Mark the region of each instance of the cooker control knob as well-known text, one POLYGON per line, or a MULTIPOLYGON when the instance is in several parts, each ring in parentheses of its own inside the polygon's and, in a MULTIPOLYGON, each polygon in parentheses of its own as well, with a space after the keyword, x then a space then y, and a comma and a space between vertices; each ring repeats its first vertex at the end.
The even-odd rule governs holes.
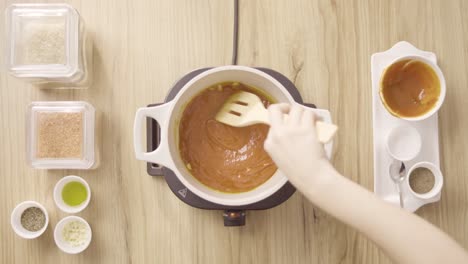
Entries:
POLYGON ((224 222, 224 226, 241 226, 245 225, 245 215, 246 215, 245 211, 241 210, 225 210, 223 214, 224 222))

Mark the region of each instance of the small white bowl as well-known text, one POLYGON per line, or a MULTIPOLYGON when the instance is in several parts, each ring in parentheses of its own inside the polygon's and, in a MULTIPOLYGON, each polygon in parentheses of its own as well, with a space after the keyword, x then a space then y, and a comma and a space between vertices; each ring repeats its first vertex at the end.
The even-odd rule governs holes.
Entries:
POLYGON ((420 162, 415 164, 414 164, 409 170, 405 180, 405 184, 406 184, 408 189, 410 190, 411 194, 418 198, 426 200, 426 199, 430 199, 434 197, 441 192, 443 185, 443 177, 442 173, 439 168, 432 163, 428 162, 420 162), (423 194, 413 191, 411 187, 409 181, 410 176, 411 178, 411 173, 418 168, 424 168, 429 169, 432 173, 434 177, 435 180, 433 188, 428 192, 423 194))
POLYGON ((411 126, 407 125, 402 125, 392 128, 387 136, 386 147, 387 151, 391 157, 392 157, 396 160, 403 161, 409 161, 415 158, 420 152, 422 145, 422 141, 421 136, 417 129, 411 126))
POLYGON ((55 203, 62 211, 72 214, 81 212, 83 210, 87 207, 90 201, 91 197, 91 192, 90 188, 88 184, 83 178, 76 176, 70 175, 72 176, 67 176, 63 178, 57 182, 54 188, 54 193, 53 195, 55 203), (79 182, 83 184, 86 188, 87 192, 87 198, 84 202, 77 206, 71 206, 66 204, 63 200, 62 195, 62 191, 65 185, 70 182, 74 182, 73 181, 79 182))
POLYGON ((92 239, 92 231, 90 226, 87 221, 80 217, 76 216, 69 216, 64 218, 60 221, 57 224, 54 231, 54 239, 57 246, 60 249, 64 252, 70 254, 77 254, 83 252, 89 245, 92 239), (84 223, 87 228, 89 233, 88 240, 81 246, 73 246, 63 239, 62 231, 67 223, 71 222, 72 221, 79 221, 83 223, 84 223))
POLYGON ((46 211, 45 207, 37 202, 33 201, 24 201, 16 206, 13 211, 11 215, 11 223, 12 227, 16 234, 23 238, 28 239, 33 239, 38 237, 44 233, 47 228, 49 220, 47 211, 46 211), (45 216, 45 223, 43 228, 37 231, 33 232, 26 229, 22 226, 21 221, 21 216, 26 209, 31 207, 36 207, 42 210, 45 216))

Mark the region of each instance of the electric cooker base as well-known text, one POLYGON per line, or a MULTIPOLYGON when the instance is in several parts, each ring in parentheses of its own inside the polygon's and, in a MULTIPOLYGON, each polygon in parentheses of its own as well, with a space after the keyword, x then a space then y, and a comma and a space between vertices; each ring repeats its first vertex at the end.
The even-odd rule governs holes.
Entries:
MULTIPOLYGON (((185 203, 196 208, 212 210, 223 210, 224 226, 240 226, 245 225, 245 210, 262 210, 274 207, 286 201, 295 192, 295 188, 288 182, 274 194, 261 201, 252 204, 241 206, 228 206, 214 203, 206 200, 196 195, 187 188, 181 182, 171 170, 152 163, 147 163, 147 171, 150 176, 164 176, 168 185, 175 195, 185 203)), ((296 102, 303 104, 309 107, 316 107, 312 104, 303 103, 302 98, 298 90, 290 80, 280 73, 267 68, 255 68, 266 73, 274 78, 282 84, 289 92, 296 102)), ((147 149, 149 152, 155 150, 159 144, 159 127, 155 119, 147 118, 147 149)), ((184 86, 188 82, 193 78, 203 72, 212 68, 201 68, 193 71, 185 75, 178 81, 174 85, 165 99, 165 102, 171 101, 184 86)), ((152 104, 148 106, 155 106, 159 104, 152 104)))

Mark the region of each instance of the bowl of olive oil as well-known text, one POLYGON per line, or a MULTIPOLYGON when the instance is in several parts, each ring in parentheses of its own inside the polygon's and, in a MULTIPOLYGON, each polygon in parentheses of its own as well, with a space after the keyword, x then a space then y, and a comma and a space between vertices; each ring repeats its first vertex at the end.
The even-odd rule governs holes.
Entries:
POLYGON ((63 211, 71 214, 80 212, 86 208, 90 202, 91 194, 90 188, 87 182, 83 178, 76 176, 70 175, 72 176, 67 176, 58 181, 54 189, 54 200, 57 206, 63 211))

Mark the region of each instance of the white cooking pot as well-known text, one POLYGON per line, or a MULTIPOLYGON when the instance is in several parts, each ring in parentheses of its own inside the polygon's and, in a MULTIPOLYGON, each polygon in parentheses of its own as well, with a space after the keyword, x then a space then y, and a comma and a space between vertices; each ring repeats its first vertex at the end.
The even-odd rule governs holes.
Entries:
MULTIPOLYGON (((295 103, 294 99, 283 85, 269 75, 257 69, 243 66, 222 66, 205 71, 192 79, 181 89, 173 100, 164 104, 152 107, 139 108, 135 116, 134 129, 134 146, 137 159, 161 165, 173 171, 180 181, 184 185, 193 193, 206 200, 215 203, 228 206, 238 206, 250 204, 260 201, 270 196, 280 189, 288 180, 281 171, 277 170, 271 178, 261 185, 251 191, 239 193, 225 193, 213 190, 204 185, 191 175, 182 161, 178 147, 179 135, 179 122, 184 109, 190 100, 204 89, 218 83, 230 81, 240 82, 261 90, 272 97, 278 102, 295 103), (142 145, 142 127, 146 120, 146 116, 155 119, 161 128, 160 137, 160 144, 157 149, 151 152, 144 152, 142 145)), ((326 110, 316 108, 316 112, 326 122, 331 123, 330 113, 326 110)), ((327 154, 330 158, 332 145, 330 143, 325 146, 327 154)))

